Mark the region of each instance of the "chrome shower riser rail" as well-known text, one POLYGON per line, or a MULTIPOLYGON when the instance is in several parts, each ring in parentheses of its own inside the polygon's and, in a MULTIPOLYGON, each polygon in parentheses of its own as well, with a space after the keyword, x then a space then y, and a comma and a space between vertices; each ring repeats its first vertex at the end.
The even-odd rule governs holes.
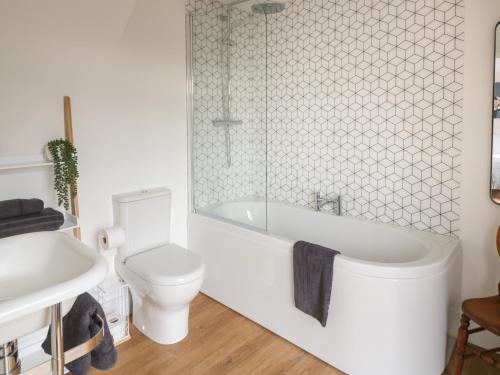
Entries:
POLYGON ((230 127, 242 125, 243 121, 241 120, 231 120, 233 119, 222 120, 216 119, 218 120, 213 120, 213 126, 218 127, 223 127, 224 129, 225 142, 226 162, 227 168, 231 167, 232 162, 231 157, 231 140, 230 127))
MULTIPOLYGON (((101 342, 104 336, 104 321, 99 315, 98 317, 100 328, 96 335, 85 342, 65 352, 63 351, 64 345, 62 326, 62 307, 60 303, 50 307, 51 315, 51 341, 52 355, 51 359, 37 366, 25 371, 21 371, 22 365, 18 359, 16 368, 12 368, 6 372, 0 374, 1 375, 45 375, 49 374, 56 375, 64 375, 64 365, 69 363, 89 353, 97 347, 101 342)), ((15 354, 17 360, 17 343, 14 341, 3 345, 4 348, 9 345, 15 348, 15 354)), ((15 362, 11 359, 10 363, 15 362)), ((5 357, 3 359, 5 364, 5 357)))

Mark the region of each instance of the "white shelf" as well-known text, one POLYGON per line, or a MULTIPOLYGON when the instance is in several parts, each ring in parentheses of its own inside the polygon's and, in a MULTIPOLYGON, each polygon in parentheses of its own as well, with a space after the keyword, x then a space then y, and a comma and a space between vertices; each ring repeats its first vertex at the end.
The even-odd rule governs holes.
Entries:
POLYGON ((10 163, 0 164, 0 171, 3 170, 11 170, 20 169, 33 168, 51 166, 53 165, 53 163, 49 161, 42 161, 21 162, 15 163, 10 163))
POLYGON ((64 224, 56 231, 67 231, 78 228, 79 226, 78 218, 75 216, 67 212, 64 212, 60 211, 63 213, 64 217, 64 224))
MULTIPOLYGON (((15 170, 33 168, 48 167, 53 166, 53 162, 46 160, 43 155, 37 154, 39 155, 12 156, 0 157, 0 172, 3 171, 15 170)), ((70 213, 65 211, 61 209, 55 209, 59 211, 64 215, 64 224, 56 231, 69 231, 79 227, 78 218, 70 213)))

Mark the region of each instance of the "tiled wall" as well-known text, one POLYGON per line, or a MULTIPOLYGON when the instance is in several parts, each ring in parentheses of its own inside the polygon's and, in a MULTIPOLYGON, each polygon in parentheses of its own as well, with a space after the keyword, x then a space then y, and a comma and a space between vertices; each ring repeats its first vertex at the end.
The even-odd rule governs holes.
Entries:
MULTIPOLYGON (((305 206, 311 206, 313 191, 320 191, 326 194, 342 194, 344 214, 446 234, 457 233, 458 223, 463 64, 463 0, 435 0, 297 0, 286 2, 286 11, 267 17, 267 54, 257 62, 250 62, 262 46, 261 33, 266 31, 257 20, 246 25, 258 24, 258 34, 249 26, 240 25, 247 41, 234 45, 234 54, 248 54, 246 69, 234 71, 248 79, 235 79, 234 102, 237 114, 259 120, 245 122, 245 126, 233 132, 243 140, 233 146, 233 157, 244 160, 232 169, 225 168, 222 155, 224 148, 223 133, 216 134, 201 117, 196 118, 197 106, 204 105, 214 112, 220 99, 215 83, 201 83, 209 76, 216 78, 206 66, 198 65, 200 71, 194 73, 195 95, 201 101, 195 107, 194 137, 195 167, 195 196, 199 205, 265 192, 261 186, 267 173, 267 198, 305 206), (249 157, 262 154, 262 141, 267 142, 267 172, 261 158, 249 157), (199 85, 210 88, 213 95, 201 94, 199 85), (262 63, 267 59, 267 76, 261 76, 262 63), (259 112, 267 107, 267 135, 261 132, 266 129, 265 113, 259 112), (258 98, 259 104, 239 97, 258 98), (267 98, 261 96, 263 80, 267 98), (253 148, 247 144, 257 134, 253 148), (261 177, 245 179, 246 173, 261 177), (260 42, 251 44, 255 34, 260 42), (216 175, 220 183, 212 183, 216 175)), ((208 41, 213 40, 212 33, 200 32, 194 37, 195 43, 203 43, 198 55, 210 55, 208 41)), ((205 11, 217 8, 217 4, 192 0, 190 6, 205 11)), ((198 27, 204 30, 210 23, 201 21, 198 27)), ((263 20, 263 16, 245 15, 250 19, 263 20)))

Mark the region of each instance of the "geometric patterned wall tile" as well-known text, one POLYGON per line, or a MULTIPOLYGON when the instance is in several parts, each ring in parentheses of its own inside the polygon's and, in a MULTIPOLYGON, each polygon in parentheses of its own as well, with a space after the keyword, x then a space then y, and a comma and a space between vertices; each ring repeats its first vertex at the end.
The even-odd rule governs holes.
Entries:
POLYGON ((189 0, 186 8, 193 12, 194 156, 194 193, 197 206, 255 195, 304 206, 311 206, 314 191, 342 196, 344 214, 445 234, 456 234, 458 230, 463 82, 463 0, 354 0, 288 1, 283 13, 266 17, 248 13, 233 7, 230 12, 217 1, 189 0), (221 38, 223 31, 220 15, 229 15, 231 27, 231 108, 233 116, 244 121, 241 127, 231 129, 233 166, 225 167, 224 132, 211 126, 212 120, 222 114, 221 89, 221 38))

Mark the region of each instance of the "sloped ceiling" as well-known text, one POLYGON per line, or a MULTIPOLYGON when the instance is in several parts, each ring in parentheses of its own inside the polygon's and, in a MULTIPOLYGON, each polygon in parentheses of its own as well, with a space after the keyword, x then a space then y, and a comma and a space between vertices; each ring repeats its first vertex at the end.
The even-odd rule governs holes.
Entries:
POLYGON ((115 40, 122 36, 135 8, 136 0, 46 0, 42 1, 36 0, 26 0, 6 1, 0 0, 0 33, 16 30, 19 37, 25 36, 31 38, 36 38, 32 30, 37 31, 41 37, 45 37, 49 34, 57 39, 58 35, 65 39, 70 38, 90 40, 94 39, 102 41, 115 40), (60 35, 64 31, 64 35, 60 35))

